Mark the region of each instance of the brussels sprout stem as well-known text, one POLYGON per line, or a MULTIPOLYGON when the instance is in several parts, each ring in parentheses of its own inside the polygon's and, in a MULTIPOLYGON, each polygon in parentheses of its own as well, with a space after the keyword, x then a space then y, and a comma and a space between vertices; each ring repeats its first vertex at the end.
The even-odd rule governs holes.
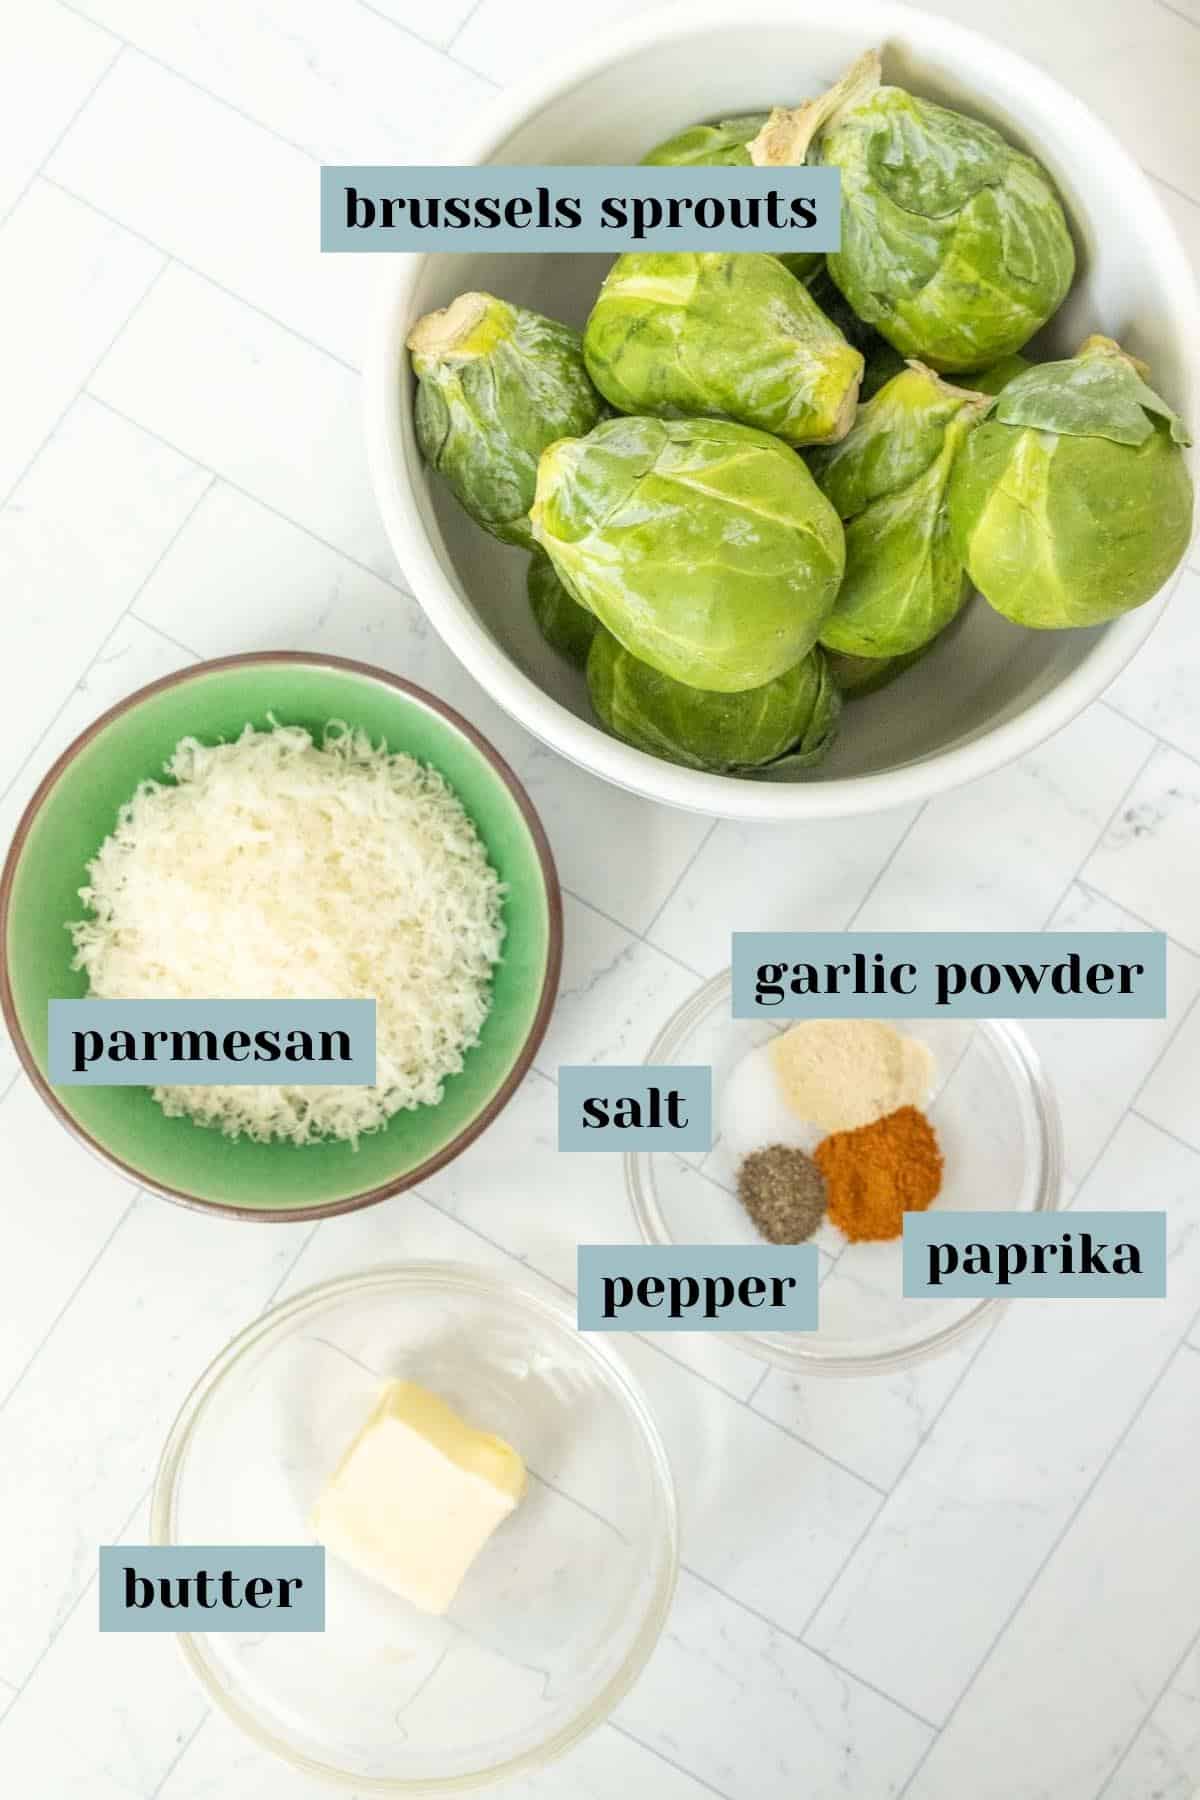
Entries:
POLYGON ((497 303, 488 295, 476 292, 465 292, 454 299, 448 307, 425 314, 414 326, 407 337, 407 347, 412 353, 433 361, 452 356, 472 357, 484 354, 494 343, 497 333, 494 327, 485 334, 473 337, 497 303))
POLYGON ((1142 380, 1148 380, 1150 375, 1150 367, 1146 362, 1123 349, 1117 341, 1103 334, 1093 333, 1081 343, 1076 353, 1077 357, 1105 355, 1114 356, 1121 359, 1134 369, 1142 380))
POLYGON ((866 103, 881 85, 883 68, 878 50, 869 50, 854 63, 842 78, 817 99, 805 102, 798 108, 775 108, 760 131, 748 146, 752 162, 757 166, 771 167, 798 166, 805 162, 813 141, 820 131, 846 113, 866 103))

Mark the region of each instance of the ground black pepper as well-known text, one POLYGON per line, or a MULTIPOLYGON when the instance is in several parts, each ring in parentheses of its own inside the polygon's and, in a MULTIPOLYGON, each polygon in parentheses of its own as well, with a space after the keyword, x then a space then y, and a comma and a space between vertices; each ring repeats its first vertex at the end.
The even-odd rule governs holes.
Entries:
POLYGON ((826 1206, 825 1178, 813 1160, 799 1149, 777 1144, 750 1153, 739 1166, 737 1178, 738 1197, 761 1235, 770 1242, 782 1244, 801 1243, 811 1236, 823 1218, 826 1206))

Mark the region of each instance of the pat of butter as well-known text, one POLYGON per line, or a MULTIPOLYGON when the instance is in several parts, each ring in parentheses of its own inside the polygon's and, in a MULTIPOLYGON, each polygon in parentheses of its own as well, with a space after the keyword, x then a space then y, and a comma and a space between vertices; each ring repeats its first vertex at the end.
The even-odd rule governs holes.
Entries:
POLYGON ((395 1379, 386 1385, 375 1407, 328 1482, 311 1515, 313 1530, 327 1549, 428 1613, 445 1614, 474 1559, 500 1523, 514 1511, 526 1488, 525 1468, 519 1454, 501 1438, 475 1430, 438 1397, 410 1382, 395 1379))

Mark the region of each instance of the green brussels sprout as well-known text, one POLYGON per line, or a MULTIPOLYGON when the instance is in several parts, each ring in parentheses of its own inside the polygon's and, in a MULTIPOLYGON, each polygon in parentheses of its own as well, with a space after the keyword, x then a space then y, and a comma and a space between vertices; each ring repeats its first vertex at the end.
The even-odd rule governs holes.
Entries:
POLYGON ((827 258, 831 275, 856 312, 902 352, 940 371, 985 369, 1023 346, 1057 309, 1068 292, 1076 266, 1073 244, 1058 196, 1044 168, 981 122, 882 83, 879 55, 870 51, 825 96, 791 112, 776 110, 750 148, 756 165, 818 161, 842 171, 842 247, 827 258))
POLYGON ((542 454, 532 515, 533 534, 568 588, 634 656, 691 687, 728 693, 761 686, 793 666, 811 649, 834 602, 844 565, 843 532, 835 510, 818 490, 802 460, 777 439, 730 421, 619 418, 602 423, 583 439, 559 441, 542 454))
POLYGON ((1107 337, 1092 336, 1072 359, 1033 366, 1005 386, 959 460, 950 486, 949 511, 954 545, 976 587, 998 612, 1024 626, 1049 629, 1097 625, 1151 600, 1175 570, 1190 542, 1194 493, 1181 448, 1190 441, 1183 423, 1146 383, 1147 369, 1107 337))
POLYGON ((823 646, 848 656, 903 657, 930 642, 959 611, 969 593, 963 563, 950 542, 946 495, 956 457, 990 403, 987 397, 953 387, 919 363, 911 363, 860 410, 852 431, 839 445, 810 453, 812 474, 846 525, 846 572, 837 601, 819 636, 823 646))
POLYGON ((535 550, 527 569, 526 586, 532 612, 543 638, 557 651, 582 669, 586 665, 592 640, 598 628, 596 618, 569 593, 559 578, 550 560, 544 553, 535 550))
POLYGON ((688 127, 656 146, 641 159, 643 165, 672 166, 753 166, 748 146, 765 125, 768 115, 760 112, 735 117, 712 124, 701 124, 688 127))
POLYGON ((975 392, 996 396, 1017 376, 1032 366, 1029 360, 1020 354, 1015 353, 1002 359, 987 370, 972 373, 964 371, 945 377, 948 381, 971 388, 975 392))
POLYGON ((835 735, 842 700, 821 652, 815 648, 788 670, 762 686, 733 693, 706 692, 674 680, 635 658, 607 631, 598 630, 587 661, 588 687, 597 716, 611 733, 643 751, 692 768, 733 774, 812 766, 824 757, 835 735))
POLYGON ((616 409, 631 414, 723 416, 772 433, 794 445, 835 441, 846 433, 854 413, 863 361, 793 276, 772 255, 749 253, 627 253, 618 258, 604 283, 584 331, 584 356, 593 382, 616 409))
MULTIPOLYGON (((643 165, 674 166, 752 166, 748 144, 761 130, 767 119, 766 112, 732 118, 713 124, 701 124, 687 128, 661 143, 642 158, 643 165)), ((823 252, 778 253, 778 259, 798 280, 807 281, 825 266, 823 252)))
POLYGON ((407 342, 418 384, 415 405, 416 433, 424 456, 447 480, 457 499, 476 522, 502 541, 530 546, 528 513, 533 497, 538 458, 547 444, 564 435, 579 435, 589 430, 608 412, 586 375, 578 332, 538 314, 483 293, 464 293, 443 310, 427 314, 411 330, 407 342))
POLYGON ((844 700, 849 701, 864 697, 885 687, 923 658, 932 647, 933 639, 927 644, 903 656, 889 657, 871 657, 848 655, 829 650, 825 654, 830 673, 844 700))

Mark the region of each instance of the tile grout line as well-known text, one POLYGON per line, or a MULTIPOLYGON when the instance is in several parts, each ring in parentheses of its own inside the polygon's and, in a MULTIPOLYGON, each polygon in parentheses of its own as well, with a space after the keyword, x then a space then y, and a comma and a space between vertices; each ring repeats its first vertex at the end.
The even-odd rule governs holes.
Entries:
POLYGON ((440 44, 422 34, 409 25, 403 23, 368 0, 355 0, 361 10, 403 33, 442 56, 449 56, 448 44, 454 41, 457 31, 452 33, 446 44, 440 44))
POLYGON ((914 815, 871 881, 866 891, 847 917, 843 930, 849 933, 854 927, 855 923, 898 856, 904 845, 927 810, 929 802, 925 801, 919 805, 914 815))
POLYGON ((710 978, 657 943, 648 939, 644 933, 624 923, 576 891, 563 885, 561 891, 575 902, 615 927, 635 942, 665 957, 702 984, 710 978))
MULTIPOLYGON (((1066 1210, 1071 1210, 1104 1157, 1127 1118, 1133 1115, 1168 1137, 1176 1136, 1135 1110, 1135 1101, 1173 1044, 1191 1013, 1200 1003, 1198 994, 1176 1028, 1163 1045, 1131 1102, 1119 1116, 1078 1179, 1066 1210)), ((955 1398, 991 1336, 1006 1314, 1002 1307, 980 1333, 978 1343, 959 1376, 930 1420, 886 1492, 888 1498, 897 1490, 915 1460, 955 1398)), ((870 1529, 870 1522, 854 1545, 804 1626, 804 1634, 810 1630, 825 1602, 832 1593, 870 1529)), ((1077 881, 1075 876, 1047 917, 1052 917, 1077 881)), ((1149 1397, 1149 1390, 1128 1423, 1132 1427, 1149 1397)), ((1181 1147, 1200 1155, 1196 1148, 1175 1137, 1181 1147)), ((994 1643, 986 1654, 990 1655, 994 1643)))
POLYGON ((669 890, 639 935, 648 943, 652 930, 715 833, 722 820, 714 818, 692 853, 688 858, 669 890))
POLYGON ((1181 1148, 1190 1152, 1193 1157, 1200 1157, 1200 1148, 1184 1139, 1176 1133, 1140 1111, 1135 1105, 1131 1105, 1126 1116, 1134 1117, 1154 1131, 1165 1137, 1181 1148))
MULTIPOLYGON (((1150 931, 1160 934, 1183 955, 1200 963, 1200 947, 1194 948, 1173 934, 1165 931, 1146 916, 1111 895, 1093 881, 1086 880, 1080 872, 1074 879, 1072 885, 1079 886, 1087 893, 1103 900, 1150 931)), ((1161 747, 1168 749, 1175 749, 1171 743, 1162 740, 1161 747)))
POLYGON ((929 1719, 867 1679, 840 1664, 824 1652, 805 1642, 796 1633, 756 1608, 728 1593, 716 1583, 681 1560, 680 1566, 691 1578, 720 1598, 736 1606, 772 1631, 834 1669, 844 1678, 874 1694, 936 1735, 938 1727, 929 1719))
MULTIPOLYGON (((135 610, 136 599, 130 605, 125 616, 164 641, 175 649, 193 658, 199 663, 206 660, 202 654, 135 610)), ((214 477, 210 487, 219 481, 220 477, 214 477)))
POLYGON ((84 391, 127 327, 137 315, 169 266, 169 260, 165 257, 76 388, 9 487, 0 498, 0 512, 5 509, 84 391))
MULTIPOLYGON (((0 1733, 8 1722, 20 1701, 66 1626, 78 1610, 98 1579, 98 1567, 88 1577, 57 1623, 18 1687, 9 1708, 0 1720, 0 1733)), ((116 1532, 113 1541, 119 1541, 129 1529, 140 1510, 150 1497, 153 1487, 152 1482, 142 1489, 135 1502, 116 1532)))
MULTIPOLYGON (((126 49, 135 53, 263 132, 320 165, 324 162, 324 153, 291 137, 201 82, 186 71, 132 39, 114 31, 91 16, 77 0, 58 0, 65 9, 106 33, 126 49)), ((409 38, 495 91, 502 86, 495 79, 472 67, 394 19, 378 14, 398 33, 409 38)), ((368 6, 364 9, 373 13, 375 8, 368 6)))
MULTIPOLYGON (((974 1349, 957 1378, 930 1419, 885 1493, 887 1499, 897 1491, 916 1459, 956 1397, 1003 1316, 1000 1310, 980 1332, 974 1349)), ((1043 932, 1079 880, 1079 874, 1137 783, 1155 752, 1156 746, 1148 752, 1072 876, 1045 916, 1043 932)), ((873 1523, 873 1518, 865 1527, 807 1619, 801 1635, 807 1642, 807 1634, 863 1543, 873 1523)), ((845 929, 850 929, 929 804, 924 803, 878 873, 864 897, 850 915, 845 929)), ((1077 1185, 1076 1195, 1091 1174, 1111 1142, 1127 1113, 1122 1113, 1077 1185)), ((1166 1053, 1174 1034, 1159 1054, 1166 1053)))
MULTIPOLYGON (((180 537, 204 500, 211 491, 217 478, 209 472, 209 478, 145 574, 137 584, 126 606, 113 622, 109 630, 91 658, 76 678, 62 703, 57 707, 37 740, 10 779, 0 791, 0 801, 5 799, 37 756, 39 750, 98 662, 103 652, 123 623, 131 616, 149 629, 156 629, 133 612, 136 602, 180 537)), ((203 474, 200 465, 192 464, 203 474)))
POLYGON ((1198 1307, 1172 1349, 1168 1352, 1139 1402, 1036 1567, 937 1729, 938 1734, 914 1768, 895 1800, 902 1800, 932 1751, 934 1745, 949 1726, 980 1678, 1001 1642, 1031 1596, 1034 1589, 1074 1527, 1076 1522, 1120 1452, 1200 1320, 1198 1307))
POLYGON ((343 356, 304 334, 295 327, 280 319, 243 293, 229 287, 198 266, 187 261, 139 229, 64 183, 56 177, 43 171, 39 179, 89 211, 170 260, 174 265, 243 306, 320 355, 327 357, 356 378, 362 377, 360 367, 346 360, 343 356))
POLYGON ((732 1800, 726 1791, 715 1786, 705 1778, 694 1773, 653 1745, 636 1735, 629 1727, 619 1723, 615 1715, 610 1715, 605 1722, 609 1728, 628 1741, 634 1743, 708 1792, 718 1796, 718 1800, 732 1800))
MULTIPOLYGON (((451 55, 454 46, 461 38, 467 27, 479 11, 484 0, 473 0, 467 12, 456 28, 447 42, 445 53, 451 55)), ((464 64, 459 66, 470 67, 464 64)))
POLYGON ((136 1207, 142 1190, 136 1188, 118 1218, 92 1257, 10 1385, 0 1398, 0 1413, 4 1410, 20 1386, 100 1261, 136 1207))
POLYGON ((334 544, 217 468, 183 449, 154 428, 146 424, 85 385, 80 390, 88 399, 212 476, 218 482, 293 528, 346 562, 418 605, 415 597, 403 580, 383 573, 350 552, 334 544))
POLYGON ((198 1737, 201 1731, 212 1716, 212 1707, 206 1704, 202 1715, 191 1732, 186 1737, 147 1796, 147 1800, 158 1800, 167 1783, 198 1737))
MULTIPOLYGON (((1 1731, 41 1665, 49 1654, 64 1628, 98 1579, 98 1567, 90 1575, 55 1627, 15 1692, 14 1699, 0 1721, 1 1731)), ((262 1303, 256 1316, 260 1317, 270 1310, 280 1291, 313 1240, 322 1222, 318 1220, 307 1233, 262 1303)), ((152 1495, 157 1474, 141 1491, 134 1505, 116 1532, 113 1541, 119 1541, 129 1528, 140 1509, 152 1495)), ((99 1261, 98 1255, 88 1272, 89 1277, 99 1261)), ((161 1204, 154 1195, 145 1194, 145 1198, 154 1199, 156 1204, 161 1204)))
POLYGON ((13 200, 0 216, 0 227, 6 224, 31 191, 57 150, 123 55, 125 45, 123 40, 89 20, 93 27, 107 33, 114 46, 111 57, 46 151, 41 161, 13 200))
POLYGON ((1102 1800, 1127 1759, 1131 1751, 1179 1674, 1200 1645, 1200 1630, 1199 1628, 1169 1672, 1162 1685, 1130 1735, 1126 1744, 1115 1760, 1092 1800, 1102 1800))
MULTIPOLYGON (((549 1282, 571 1301, 577 1304, 577 1292, 530 1259, 517 1256, 507 1247, 429 1196, 428 1191, 418 1188, 412 1190, 431 1208, 496 1251, 527 1268, 538 1277, 549 1282)), ((801 1437, 765 1414, 754 1410, 754 1417, 792 1441, 799 1443, 824 1462, 876 1494, 881 1500, 886 1498, 886 1491, 818 1446, 801 1437)), ((672 1356, 670 1352, 653 1341, 656 1334, 639 1333, 634 1334, 645 1347, 736 1406, 749 1407, 746 1399, 722 1386, 701 1370, 672 1356)), ((745 1604, 727 1593, 726 1598, 739 1605, 745 1604)), ((768 1364, 763 1376, 771 1371, 768 1364)))

